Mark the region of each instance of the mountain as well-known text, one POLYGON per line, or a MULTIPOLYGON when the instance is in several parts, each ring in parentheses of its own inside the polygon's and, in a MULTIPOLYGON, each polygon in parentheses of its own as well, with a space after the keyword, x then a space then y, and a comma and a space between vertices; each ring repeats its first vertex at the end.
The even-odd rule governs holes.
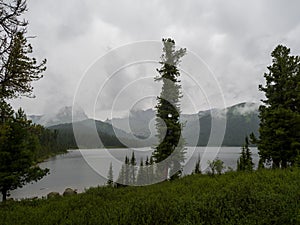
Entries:
MULTIPOLYGON (((123 146, 132 147, 143 147, 152 145, 156 141, 150 138, 149 140, 143 136, 143 140, 139 135, 139 137, 134 134, 126 132, 113 126, 109 123, 104 122, 91 119, 88 118, 83 109, 78 107, 73 110, 70 106, 61 108, 58 112, 51 114, 38 116, 32 115, 27 117, 34 123, 42 125, 50 129, 58 131, 58 142, 67 148, 77 148, 77 144, 75 140, 73 128, 76 127, 78 132, 76 134, 76 138, 80 140, 81 148, 96 148, 106 146, 114 147, 112 146, 125 147, 123 146), (73 121, 72 118, 72 109, 73 111, 73 121), (99 141, 99 137, 101 138, 101 142, 99 141)), ((140 117, 145 115, 141 113, 140 117)), ((134 122, 139 124, 138 120, 134 122)), ((134 118, 139 117, 137 114, 134 118)), ((142 124, 145 122, 139 122, 142 124)))
POLYGON ((72 108, 72 106, 65 106, 57 111, 57 112, 50 114, 43 115, 39 116, 33 115, 28 116, 28 117, 33 123, 40 124, 46 127, 48 127, 60 124, 76 122, 81 121, 88 119, 88 118, 83 109, 79 107, 72 108), (73 111, 73 119, 72 116, 72 109, 73 111))
POLYGON ((68 123, 60 124, 48 127, 48 129, 58 131, 58 143, 66 148, 85 148, 89 149, 93 148, 112 147, 144 147, 153 145, 155 142, 155 140, 140 139, 133 135, 115 127, 108 123, 96 120, 90 119, 85 120, 72 123, 68 123))
MULTIPOLYGON (((211 134, 212 128, 212 121, 214 121, 214 125, 216 128, 215 132, 218 132, 219 125, 221 129, 225 124, 222 123, 226 121, 226 125, 224 137, 222 144, 224 146, 239 146, 243 145, 245 137, 253 132, 257 137, 258 135, 259 124, 258 109, 259 105, 255 103, 242 103, 229 107, 225 109, 215 109, 204 111, 198 113, 198 118, 194 118, 190 120, 186 120, 186 125, 183 131, 183 135, 188 145, 194 145, 196 142, 198 146, 205 146, 208 144, 210 136, 214 136, 214 134, 211 134)), ((217 141, 212 139, 210 145, 218 145, 217 141)), ((221 138, 223 133, 220 133, 221 138)))
MULTIPOLYGON (((55 114, 51 116, 31 116, 30 118, 37 123, 44 125, 51 129, 58 131, 58 142, 69 148, 76 148, 77 146, 74 135, 73 127, 77 130, 75 138, 80 140, 81 148, 96 148, 105 146, 132 147, 138 147, 155 146, 157 142, 155 123, 156 112, 152 109, 130 111, 128 117, 118 118, 113 118, 104 122, 91 119, 88 119, 83 110, 79 108, 75 110, 74 119, 72 124, 72 107, 64 107, 55 114), (99 143, 99 136, 101 140, 99 143)), ((183 132, 183 136, 188 146, 203 146, 210 145, 215 146, 220 144, 219 141, 223 136, 222 127, 224 128, 224 138, 221 144, 224 146, 241 146, 244 142, 245 136, 253 132, 257 137, 259 127, 258 104, 254 103, 241 103, 224 109, 213 109, 199 112, 195 114, 181 114, 181 121, 184 125, 183 132)))
POLYGON ((109 124, 101 121, 92 120, 90 119, 85 120, 72 123, 67 123, 51 126, 47 129, 54 130, 58 130, 58 142, 67 148, 90 148, 113 147, 124 147, 124 144, 119 139, 127 139, 129 135, 125 132, 116 128, 109 124), (80 146, 77 145, 76 140, 79 140, 80 146), (76 132, 73 130, 76 129, 76 132), (118 135, 117 137, 116 132, 118 135))
POLYGON ((148 109, 146 110, 133 110, 129 112, 129 117, 119 118, 114 118, 110 120, 108 120, 104 121, 110 124, 111 124, 115 127, 123 130, 133 135, 138 138, 145 139, 149 138, 153 138, 155 131, 156 133, 155 126, 155 118, 156 112, 152 109, 148 109))
MULTIPOLYGON (((215 135, 211 134, 212 126, 212 120, 215 128, 214 134, 219 131, 217 126, 226 126, 222 145, 229 146, 241 146, 244 142, 245 136, 253 132, 256 135, 258 135, 259 122, 258 113, 259 104, 245 102, 223 109, 213 109, 204 111, 200 111, 196 114, 181 114, 181 121, 184 125, 183 132, 183 136, 188 146, 205 146, 208 144, 210 136, 215 137, 215 135)), ((152 108, 147 110, 131 111, 128 117, 120 118, 114 118, 105 122, 112 124, 115 127, 132 134, 141 140, 147 139, 149 145, 152 145, 157 142, 155 124, 155 112, 152 108)), ((212 138, 209 143, 212 145, 219 145, 218 141, 212 138)))

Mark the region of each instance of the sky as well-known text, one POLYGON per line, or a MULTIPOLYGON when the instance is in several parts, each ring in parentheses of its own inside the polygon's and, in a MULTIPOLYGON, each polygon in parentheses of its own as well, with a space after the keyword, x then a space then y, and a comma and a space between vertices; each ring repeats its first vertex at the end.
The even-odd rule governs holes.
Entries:
POLYGON ((146 109, 155 105, 155 95, 159 94, 161 85, 153 81, 161 52, 161 39, 170 37, 175 40, 177 46, 187 48, 187 55, 182 58, 182 87, 183 91, 182 108, 183 112, 190 113, 210 108, 228 106, 241 102, 259 102, 264 96, 258 90, 258 84, 264 84, 263 75, 271 61, 271 52, 279 43, 288 46, 294 55, 300 55, 300 19, 299 14, 300 2, 296 0, 255 0, 251 1, 225 0, 203 0, 199 1, 159 0, 144 1, 136 0, 63 0, 30 0, 25 18, 29 21, 28 36, 35 36, 31 41, 34 51, 34 56, 40 60, 47 58, 47 70, 44 77, 33 84, 36 98, 30 99, 24 97, 13 101, 13 107, 24 107, 26 114, 49 114, 64 106, 69 106, 75 103, 84 109, 89 116, 103 119, 124 114, 129 109, 146 109), (144 63, 135 63, 142 59, 144 63), (133 57, 137 53, 137 58, 133 57))

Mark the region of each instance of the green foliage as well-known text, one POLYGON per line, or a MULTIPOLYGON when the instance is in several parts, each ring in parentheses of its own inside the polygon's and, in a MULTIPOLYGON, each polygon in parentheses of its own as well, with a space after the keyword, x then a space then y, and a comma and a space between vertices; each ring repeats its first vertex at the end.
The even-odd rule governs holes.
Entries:
POLYGON ((208 172, 209 175, 213 175, 218 174, 218 175, 222 174, 223 170, 225 169, 224 162, 221 160, 217 158, 218 159, 216 159, 212 161, 210 161, 209 159, 208 164, 210 170, 208 172))
POLYGON ((300 169, 291 170, 262 170, 251 173, 233 172, 213 177, 192 175, 170 182, 165 182, 151 186, 118 188, 101 187, 89 189, 86 193, 66 198, 54 198, 47 200, 39 200, 15 202, 0 205, 0 224, 11 225, 20 224, 24 225, 81 224, 103 225, 108 224, 129 224, 133 225, 154 224, 217 224, 232 225, 236 224, 249 225, 255 224, 292 225, 300 224, 299 198, 300 176, 300 169))
POLYGON ((48 173, 48 169, 41 169, 36 165, 36 153, 39 148, 39 144, 38 136, 36 136, 34 132, 35 127, 31 125, 31 122, 27 120, 26 116, 21 109, 13 115, 12 110, 8 104, 7 105, 6 113, 1 112, 2 115, 11 113, 12 114, 5 118, 0 125, 0 134, 1 132, 0 141, 0 191, 3 196, 3 200, 5 201, 8 192, 22 186, 27 183, 32 181, 36 181, 40 179, 48 173))
POLYGON ((268 67, 269 72, 264 74, 266 81, 266 86, 259 85, 259 89, 264 92, 266 96, 266 100, 263 100, 264 105, 259 108, 261 122, 259 131, 260 135, 260 139, 257 141, 260 157, 267 162, 272 162, 273 167, 286 167, 294 164, 300 147, 300 65, 300 56, 290 56, 290 49, 279 44, 274 50, 271 55, 273 59, 273 64, 268 67))
POLYGON ((49 156, 49 152, 57 147, 56 142, 57 134, 36 125, 32 125, 24 113, 21 109, 15 113, 6 101, 10 99, 25 95, 31 97, 33 89, 31 82, 41 78, 43 73, 46 69, 46 59, 39 64, 35 58, 29 57, 32 52, 32 47, 28 42, 25 36, 26 31, 27 21, 23 20, 22 15, 27 9, 26 0, 15 0, 7 2, 0 0, 0 42, 0 111, 0 191, 3 197, 4 202, 9 191, 21 187, 26 183, 39 180, 48 173, 47 169, 42 170, 36 164, 39 158, 49 156))
POLYGON ((46 60, 43 60, 39 65, 35 58, 30 57, 32 50, 32 46, 28 43, 27 38, 25 38, 27 22, 22 18, 22 14, 27 10, 26 0, 15 0, 8 3, 3 2, 5 1, 0 1, 0 8, 1 12, 0 17, 0 69, 0 100, 9 99, 18 97, 21 95, 31 96, 33 89, 30 82, 40 79, 45 69, 46 60))
POLYGON ((295 159, 295 164, 293 165, 299 168, 300 168, 300 151, 298 151, 297 156, 295 159))
MULTIPOLYGON (((8 63, 10 57, 14 39, 17 33, 26 33, 26 27, 28 23, 21 16, 26 12, 27 8, 26 0, 22 0, 6 1, 1 0, 0 3, 0 44, 0 82, 1 86, 5 79, 5 75, 6 66, 8 63)), ((2 89, 0 92, 0 96, 3 96, 2 89)))
POLYGON ((237 170, 240 171, 253 171, 253 168, 254 164, 252 160, 252 154, 249 148, 249 141, 247 136, 245 139, 245 143, 243 147, 242 146, 242 150, 240 158, 238 159, 237 166, 237 170))
POLYGON ((38 148, 36 149, 35 156, 35 160, 37 161, 41 161, 51 156, 62 153, 65 153, 67 148, 66 149, 64 145, 61 145, 58 141, 58 131, 56 130, 50 130, 40 125, 35 124, 31 124, 31 130, 38 140, 38 148))
POLYGON ((182 126, 179 119, 180 115, 180 108, 179 101, 181 97, 181 87, 179 78, 180 74, 178 67, 180 60, 186 53, 186 49, 175 50, 175 41, 171 39, 163 39, 163 52, 160 64, 163 66, 157 70, 160 75, 154 80, 163 82, 162 90, 158 98, 156 120, 157 135, 159 144, 153 153, 153 157, 156 163, 160 163, 157 173, 165 179, 167 179, 169 168, 171 174, 176 174, 181 168, 181 164, 184 160, 184 150, 182 136, 181 134, 182 126))
POLYGON ((27 39, 22 35, 24 34, 20 32, 15 34, 14 39, 13 37, 12 45, 9 51, 9 56, 7 61, 2 71, 0 82, 0 98, 6 99, 18 97, 20 95, 25 95, 30 96, 33 90, 31 82, 39 79, 43 76, 41 75, 46 69, 45 65, 47 60, 44 60, 41 64, 37 64, 36 58, 31 58, 27 55, 32 53, 32 48, 30 44, 27 44, 27 39))

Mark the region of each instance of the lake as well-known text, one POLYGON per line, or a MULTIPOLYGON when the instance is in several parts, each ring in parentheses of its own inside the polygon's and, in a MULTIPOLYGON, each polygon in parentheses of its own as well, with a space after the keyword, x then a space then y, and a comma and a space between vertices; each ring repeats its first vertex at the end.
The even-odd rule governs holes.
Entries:
MULTIPOLYGON (((47 196, 46 195, 50 192, 54 191, 62 194, 66 187, 76 189, 80 192, 84 191, 86 188, 100 186, 105 184, 110 163, 113 163, 114 180, 116 180, 120 169, 126 155, 130 157, 134 150, 139 166, 139 162, 142 157, 144 160, 151 155, 152 150, 149 148, 138 148, 134 149, 107 149, 70 150, 65 154, 55 156, 40 164, 41 168, 50 168, 50 174, 39 181, 34 183, 28 184, 22 188, 11 191, 11 197, 16 199, 47 196)), ((207 169, 207 161, 212 160, 217 157, 223 161, 226 167, 230 167, 236 170, 236 163, 241 151, 241 147, 223 147, 219 148, 215 147, 187 147, 186 162, 183 169, 184 174, 190 174, 194 168, 197 159, 200 153, 201 159, 201 167, 203 171, 207 169)), ((258 153, 257 148, 251 148, 253 161, 257 168, 258 160, 258 153)))

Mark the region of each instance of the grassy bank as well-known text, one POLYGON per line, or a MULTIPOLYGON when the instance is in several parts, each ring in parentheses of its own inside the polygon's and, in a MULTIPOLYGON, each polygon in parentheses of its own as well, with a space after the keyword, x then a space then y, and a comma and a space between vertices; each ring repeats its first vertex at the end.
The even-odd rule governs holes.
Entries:
POLYGON ((185 224, 282 224, 300 224, 300 170, 293 170, 262 170, 251 173, 235 172, 228 173, 220 176, 210 177, 206 175, 192 175, 176 181, 162 183, 145 187, 138 187, 114 188, 102 187, 90 189, 86 193, 68 197, 60 197, 56 199, 15 202, 10 202, 0 205, 0 224, 7 225, 14 224, 42 224, 94 224, 185 224))

